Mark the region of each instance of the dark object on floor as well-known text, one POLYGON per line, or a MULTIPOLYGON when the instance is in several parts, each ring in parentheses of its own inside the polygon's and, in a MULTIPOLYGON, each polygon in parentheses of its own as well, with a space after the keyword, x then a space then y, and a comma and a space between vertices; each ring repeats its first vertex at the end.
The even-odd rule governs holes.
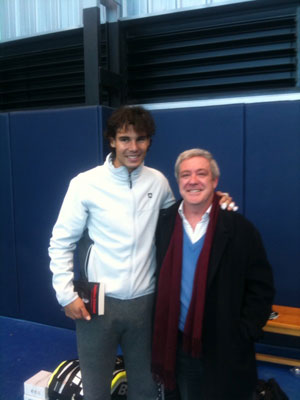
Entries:
POLYGON ((275 379, 272 378, 267 381, 263 380, 258 380, 257 388, 256 389, 256 400, 289 400, 285 393, 283 391, 278 384, 275 379))
MULTIPOLYGON (((48 390, 49 400, 84 400, 82 385, 81 374, 79 363, 79 360, 76 359, 72 360, 63 361, 56 369, 50 378, 48 390)), ((127 382, 126 373, 124 367, 123 355, 117 355, 116 360, 115 367, 112 378, 111 391, 111 400, 126 400, 127 386, 127 382)))

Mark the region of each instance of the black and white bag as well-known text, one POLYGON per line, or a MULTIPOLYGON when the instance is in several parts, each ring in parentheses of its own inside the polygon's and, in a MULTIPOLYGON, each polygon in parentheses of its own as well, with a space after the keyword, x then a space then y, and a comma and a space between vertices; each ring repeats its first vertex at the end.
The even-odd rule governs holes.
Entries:
MULTIPOLYGON (((83 400, 83 392, 81 374, 80 368, 78 360, 68 360, 62 362, 53 373, 48 384, 48 392, 49 400, 83 400)), ((126 372, 124 368, 123 356, 117 356, 111 384, 111 400, 125 400, 127 392, 127 381, 126 372)))

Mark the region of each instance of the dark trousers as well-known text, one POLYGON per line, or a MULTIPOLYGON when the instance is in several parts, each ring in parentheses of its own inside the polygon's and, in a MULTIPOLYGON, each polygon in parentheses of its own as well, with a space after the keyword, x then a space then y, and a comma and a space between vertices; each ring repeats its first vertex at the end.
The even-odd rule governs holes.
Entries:
POLYGON ((180 400, 199 400, 203 399, 203 373, 204 369, 202 360, 200 359, 193 358, 183 351, 182 346, 182 335, 183 334, 179 333, 179 341, 177 350, 176 361, 176 376, 177 384, 180 395, 180 400))
MULTIPOLYGON (((204 380, 204 367, 202 359, 193 358, 185 352, 183 351, 182 344, 182 335, 179 331, 179 339, 176 358, 176 377, 178 390, 180 394, 180 400, 208 400, 204 396, 203 392, 204 380)), ((255 394, 250 395, 248 400, 255 400, 255 394)))

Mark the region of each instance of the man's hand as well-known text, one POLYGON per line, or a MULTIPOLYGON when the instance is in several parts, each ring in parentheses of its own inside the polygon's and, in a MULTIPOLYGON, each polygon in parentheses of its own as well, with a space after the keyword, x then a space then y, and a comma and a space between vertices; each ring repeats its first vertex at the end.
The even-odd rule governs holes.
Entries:
POLYGON ((91 317, 84 304, 81 298, 79 297, 66 306, 65 305, 64 309, 66 316, 74 320, 77 319, 91 320, 91 317))
POLYGON ((230 211, 237 211, 238 209, 238 208, 232 200, 232 197, 228 194, 230 193, 226 193, 219 191, 217 191, 216 194, 221 197, 219 204, 222 209, 226 209, 230 211))

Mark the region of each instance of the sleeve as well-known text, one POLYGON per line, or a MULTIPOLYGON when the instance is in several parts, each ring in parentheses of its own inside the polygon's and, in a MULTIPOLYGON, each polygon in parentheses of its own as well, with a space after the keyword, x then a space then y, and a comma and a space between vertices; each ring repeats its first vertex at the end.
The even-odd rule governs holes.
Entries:
POLYGON ((271 311, 275 292, 274 287, 272 269, 268 261, 261 237, 256 228, 252 227, 251 229, 252 233, 249 238, 250 242, 250 247, 247 271, 246 269, 245 293, 241 319, 243 333, 251 340, 258 340, 262 335, 262 329, 267 321, 271 311))
POLYGON ((161 209, 164 209, 169 207, 175 203, 175 198, 168 181, 167 178, 164 177, 164 187, 165 191, 164 196, 161 207, 161 209))
POLYGON ((59 215, 52 232, 52 236, 50 240, 49 253, 50 259, 50 269, 53 274, 53 286, 56 292, 56 296, 59 303, 63 306, 65 306, 75 300, 78 296, 74 290, 73 283, 74 275, 73 268, 74 252, 76 248, 76 244, 80 238, 85 228, 88 215, 88 210, 84 203, 81 194, 85 192, 75 177, 70 183, 69 187, 62 204, 59 215))

